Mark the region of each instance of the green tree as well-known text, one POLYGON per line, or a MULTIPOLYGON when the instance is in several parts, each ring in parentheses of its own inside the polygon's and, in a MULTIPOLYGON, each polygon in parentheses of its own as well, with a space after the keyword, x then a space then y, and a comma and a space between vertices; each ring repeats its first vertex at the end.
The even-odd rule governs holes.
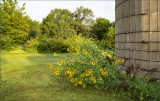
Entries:
POLYGON ((28 39, 34 38, 34 39, 39 35, 42 33, 41 28, 41 24, 38 22, 31 19, 28 20, 29 26, 29 33, 28 31, 29 35, 28 33, 28 39))
POLYGON ((100 40, 101 41, 105 34, 106 33, 108 33, 109 29, 110 25, 111 27, 110 21, 104 18, 97 18, 95 23, 92 27, 91 33, 97 36, 98 40, 100 40))
POLYGON ((28 18, 28 16, 24 16, 25 12, 23 12, 25 8, 25 4, 24 3, 22 8, 19 8, 18 6, 18 2, 15 0, 16 1, 8 0, 3 0, 1 4, 0 2, 1 7, 0 5, 0 31, 1 41, 0 39, 1 44, 1 48, 5 48, 13 45, 14 44, 18 44, 16 45, 23 43, 25 42, 23 41, 25 41, 27 37, 27 33, 29 29, 28 18))
POLYGON ((107 34, 106 32, 103 38, 102 41, 102 42, 105 48, 112 49, 116 48, 115 47, 115 29, 112 25, 110 28, 109 26, 109 30, 107 34))
POLYGON ((76 30, 77 36, 80 32, 81 33, 84 35, 88 35, 91 28, 90 29, 90 25, 92 25, 94 21, 93 19, 94 17, 93 13, 91 9, 85 8, 82 6, 78 7, 77 8, 73 14, 74 14, 74 18, 75 18, 73 25, 75 30, 76 30))
POLYGON ((49 36, 53 37, 53 36, 57 38, 66 38, 74 35, 75 33, 75 29, 74 31, 73 26, 72 24, 74 20, 73 12, 72 14, 69 10, 65 9, 59 9, 55 8, 57 9, 51 10, 51 11, 46 18, 43 19, 42 26, 42 32, 43 34, 47 34, 49 36))

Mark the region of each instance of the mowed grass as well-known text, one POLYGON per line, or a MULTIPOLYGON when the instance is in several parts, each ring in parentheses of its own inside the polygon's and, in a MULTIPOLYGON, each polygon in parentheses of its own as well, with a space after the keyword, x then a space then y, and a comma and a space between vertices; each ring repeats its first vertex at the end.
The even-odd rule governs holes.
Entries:
MULTIPOLYGON (((76 87, 69 81, 64 78, 63 75, 56 77, 53 76, 53 72, 45 66, 49 63, 55 63, 62 59, 63 54, 59 54, 57 55, 59 56, 55 57, 50 53, 42 54, 34 53, 36 54, 26 52, 20 48, 10 52, 1 52, 1 71, 0 92, 0 101, 127 101, 131 101, 131 99, 126 99, 119 96, 122 94, 118 94, 110 91, 106 91, 99 89, 97 89, 90 87, 85 88, 85 89, 80 86, 76 87)), ((74 54, 68 53, 70 54, 66 54, 66 58, 71 59, 74 54)))

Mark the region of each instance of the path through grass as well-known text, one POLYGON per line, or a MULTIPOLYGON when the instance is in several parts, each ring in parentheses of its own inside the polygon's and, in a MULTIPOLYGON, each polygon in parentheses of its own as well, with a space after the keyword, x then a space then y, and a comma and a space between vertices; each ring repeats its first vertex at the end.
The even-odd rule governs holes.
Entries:
MULTIPOLYGON (((56 77, 58 78, 53 77, 53 73, 45 66, 47 65, 45 64, 58 62, 57 58, 58 59, 61 59, 62 53, 61 55, 60 53, 58 57, 54 57, 53 54, 36 54, 28 53, 19 48, 17 50, 9 52, 2 52, 1 55, 1 77, 2 77, 0 82, 0 101, 75 101, 123 101, 128 100, 117 96, 121 95, 119 94, 115 94, 112 92, 108 92, 100 90, 95 89, 90 87, 86 88, 85 89, 79 86, 80 87, 75 87, 63 77, 56 77)), ((69 59, 74 54, 68 54, 66 55, 69 59)))

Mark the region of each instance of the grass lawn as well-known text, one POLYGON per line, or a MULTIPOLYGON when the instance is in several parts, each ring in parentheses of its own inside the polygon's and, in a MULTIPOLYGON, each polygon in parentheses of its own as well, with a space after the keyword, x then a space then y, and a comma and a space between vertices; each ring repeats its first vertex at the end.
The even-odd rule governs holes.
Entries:
MULTIPOLYGON (((57 60, 62 58, 62 54, 57 54, 60 56, 55 57, 50 53, 42 54, 34 53, 28 53, 24 51, 20 48, 10 52, 1 52, 1 71, 0 92, 0 101, 75 101, 73 100, 80 101, 131 101, 131 99, 126 99, 119 96, 122 94, 118 94, 110 91, 105 91, 98 89, 97 89, 90 87, 85 88, 85 89, 80 86, 76 87, 71 83, 61 76, 59 77, 55 77, 53 76, 53 72, 46 67, 46 64, 58 62, 59 61, 57 60)), ((67 59, 68 58, 72 58, 73 54, 66 54, 67 59)))

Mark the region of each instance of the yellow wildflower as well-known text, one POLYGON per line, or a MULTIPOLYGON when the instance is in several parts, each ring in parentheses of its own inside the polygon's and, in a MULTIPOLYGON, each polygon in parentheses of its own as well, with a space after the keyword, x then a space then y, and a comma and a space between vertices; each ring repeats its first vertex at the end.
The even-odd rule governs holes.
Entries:
POLYGON ((58 65, 62 65, 62 62, 59 62, 58 65))
POLYGON ((53 65, 50 65, 50 67, 53 67, 53 65))
POLYGON ((106 72, 105 70, 104 74, 108 74, 107 70, 106 72))
POLYGON ((58 75, 59 75, 59 71, 54 72, 58 75))
POLYGON ((99 80, 103 80, 102 76, 101 78, 100 76, 99 80))
POLYGON ((91 80, 95 80, 95 78, 93 77, 91 77, 91 80))
POLYGON ((74 83, 75 86, 77 86, 77 83, 74 83))
POLYGON ((67 71, 66 70, 64 74, 67 75, 67 71))
POLYGON ((93 80, 93 83, 96 83, 96 80, 93 80))
POLYGON ((55 71, 54 76, 57 76, 56 72, 55 71))
POLYGON ((92 56, 90 53, 89 57, 93 57, 92 56))
POLYGON ((85 78, 86 81, 89 79, 85 78))
POLYGON ((85 44, 87 44, 87 41, 84 41, 85 44))
POLYGON ((81 77, 85 76, 83 75, 85 74, 81 74, 81 77))
POLYGON ((97 60, 97 58, 94 59, 97 60))
POLYGON ((54 56, 57 56, 56 52, 55 54, 54 52, 54 56))
POLYGON ((123 59, 121 61, 123 64, 125 60, 123 59))
POLYGON ((106 56, 106 53, 104 52, 101 54, 104 56, 106 56))
POLYGON ((102 75, 106 74, 104 73, 106 72, 102 72, 102 75))
POLYGON ((89 73, 92 73, 92 70, 89 70, 89 73))
POLYGON ((80 84, 82 84, 82 81, 77 82, 80 84))
POLYGON ((83 88, 87 87, 85 86, 87 85, 83 85, 83 88))
POLYGON ((101 67, 100 71, 102 72, 103 70, 101 67))
POLYGON ((99 52, 102 52, 100 51, 102 50, 98 49, 99 52))
POLYGON ((53 69, 56 70, 56 68, 53 69))
POLYGON ((92 65, 95 65, 95 62, 92 62, 92 65))
POLYGON ((69 77, 70 78, 73 76, 70 74, 69 77))
POLYGON ((85 54, 88 54, 88 52, 85 52, 85 54))
POLYGON ((79 53, 79 51, 76 51, 76 53, 79 53))
POLYGON ((86 73, 86 76, 89 76, 89 73, 86 73))
POLYGON ((67 51, 69 51, 69 48, 67 48, 67 51))
POLYGON ((85 49, 82 50, 85 51, 85 49))
POLYGON ((74 78, 73 79, 72 77, 71 82, 74 82, 74 78))

